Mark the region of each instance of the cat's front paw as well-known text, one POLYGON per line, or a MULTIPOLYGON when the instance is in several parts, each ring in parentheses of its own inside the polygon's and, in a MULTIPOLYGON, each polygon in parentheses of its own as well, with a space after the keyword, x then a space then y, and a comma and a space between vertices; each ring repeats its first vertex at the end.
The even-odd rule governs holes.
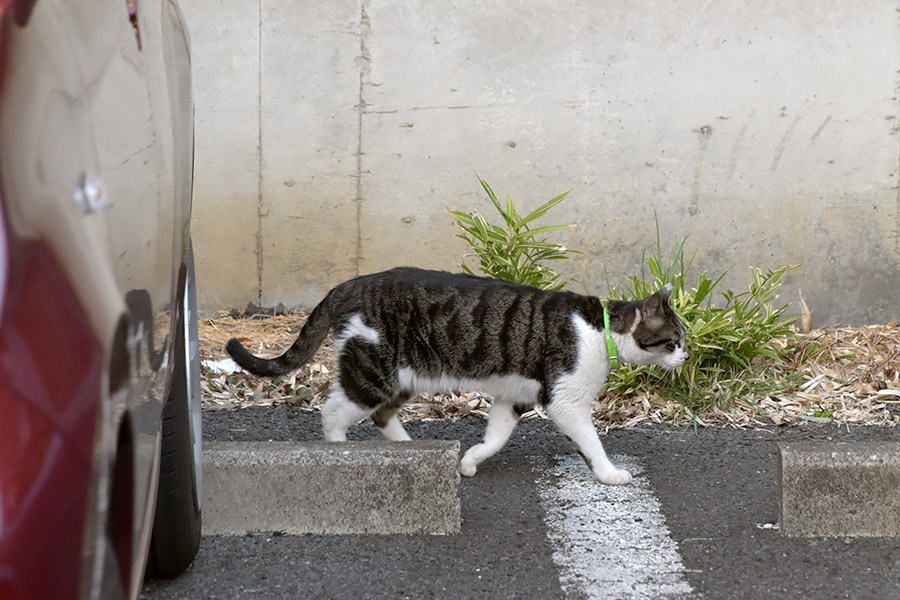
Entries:
POLYGON ((465 457, 460 461, 460 474, 466 477, 471 477, 475 475, 477 470, 477 465, 472 461, 467 461, 465 457))
POLYGON ((631 475, 628 471, 620 469, 614 469, 614 468, 601 473, 595 473, 600 481, 605 484, 612 485, 622 485, 630 483, 632 479, 631 475))

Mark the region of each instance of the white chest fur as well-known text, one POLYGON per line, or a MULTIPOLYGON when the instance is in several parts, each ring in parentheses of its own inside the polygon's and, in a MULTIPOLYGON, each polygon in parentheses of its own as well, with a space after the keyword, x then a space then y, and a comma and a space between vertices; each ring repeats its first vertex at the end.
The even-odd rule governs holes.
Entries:
POLYGON ((573 370, 559 378, 553 390, 554 399, 570 397, 575 398, 594 397, 603 389, 609 370, 608 355, 605 334, 588 323, 578 314, 573 314, 572 320, 576 333, 578 358, 573 370))

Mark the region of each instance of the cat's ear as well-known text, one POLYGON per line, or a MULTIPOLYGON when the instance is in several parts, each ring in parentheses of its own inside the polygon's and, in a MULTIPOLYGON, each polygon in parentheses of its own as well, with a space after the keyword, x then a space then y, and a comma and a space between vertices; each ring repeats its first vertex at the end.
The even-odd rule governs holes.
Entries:
POLYGON ((664 302, 668 303, 672 293, 674 289, 674 283, 670 282, 660 289, 657 293, 664 302))
POLYGON ((642 320, 652 327, 656 324, 661 324, 664 318, 664 305, 667 304, 674 288, 673 284, 669 283, 655 293, 645 299, 640 309, 642 320))

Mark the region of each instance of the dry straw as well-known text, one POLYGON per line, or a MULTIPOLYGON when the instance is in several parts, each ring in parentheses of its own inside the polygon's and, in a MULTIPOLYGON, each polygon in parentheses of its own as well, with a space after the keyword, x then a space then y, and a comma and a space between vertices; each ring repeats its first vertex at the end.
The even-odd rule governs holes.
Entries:
MULTIPOLYGON (((798 388, 779 396, 741 397, 729 410, 716 409, 694 416, 682 406, 658 394, 644 394, 613 398, 605 396, 595 401, 595 419, 601 428, 628 428, 644 423, 663 423, 707 425, 720 424, 748 428, 785 424, 834 422, 842 424, 897 425, 900 421, 900 326, 894 321, 888 324, 859 327, 831 327, 797 334, 797 352, 788 355, 782 364, 773 363, 759 377, 783 376, 792 373, 800 373, 798 388), (801 364, 799 352, 810 347, 818 350, 814 357, 801 364)), ((251 351, 263 356, 276 356, 288 348, 297 335, 307 315, 299 313, 239 318, 224 313, 215 319, 200 322, 201 358, 204 362, 202 387, 204 407, 208 409, 237 409, 250 406, 292 405, 308 410, 318 410, 328 393, 331 378, 336 375, 336 362, 330 338, 318 351, 311 362, 292 375, 274 381, 241 372, 225 374, 211 365, 228 358, 223 349, 228 338, 237 337, 251 351)), ((431 418, 455 418, 468 415, 487 416, 490 398, 464 390, 453 394, 419 397, 407 404, 400 416, 405 420, 431 418)), ((544 414, 537 410, 527 414, 524 418, 542 418, 544 414)))

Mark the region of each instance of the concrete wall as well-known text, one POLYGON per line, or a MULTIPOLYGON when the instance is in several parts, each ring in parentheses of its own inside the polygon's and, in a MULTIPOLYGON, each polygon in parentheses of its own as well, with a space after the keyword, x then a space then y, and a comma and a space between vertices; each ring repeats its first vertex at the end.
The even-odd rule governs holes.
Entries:
POLYGON ((880 322, 900 316, 900 233, 898 84, 900 80, 900 2, 865 0, 853 2, 700 1, 650 2, 360 0, 227 2, 212 0, 181 0, 193 36, 197 141, 194 233, 201 307, 213 309, 259 304, 309 307, 338 281, 404 263, 456 271, 465 251, 446 208, 492 210, 475 177, 476 170, 501 194, 511 193, 524 210, 574 187, 547 221, 577 223, 560 241, 585 253, 560 267, 600 295, 640 269, 641 248, 655 243, 654 208, 668 249, 688 235, 687 249, 697 251, 695 266, 716 273, 733 266, 726 285, 743 290, 749 284, 748 266, 804 265, 789 278, 781 299, 795 301, 799 288, 813 310, 814 324, 880 322))

